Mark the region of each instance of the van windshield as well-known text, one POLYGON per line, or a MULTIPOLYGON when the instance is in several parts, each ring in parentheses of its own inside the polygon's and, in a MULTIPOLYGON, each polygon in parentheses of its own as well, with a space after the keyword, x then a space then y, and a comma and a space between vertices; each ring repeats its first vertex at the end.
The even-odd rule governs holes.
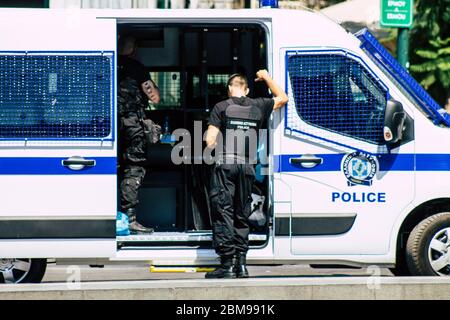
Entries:
POLYGON ((444 125, 450 128, 450 116, 427 92, 392 56, 377 40, 365 27, 354 35, 361 41, 361 48, 383 71, 387 76, 395 82, 402 90, 415 104, 423 112, 437 125, 444 125))

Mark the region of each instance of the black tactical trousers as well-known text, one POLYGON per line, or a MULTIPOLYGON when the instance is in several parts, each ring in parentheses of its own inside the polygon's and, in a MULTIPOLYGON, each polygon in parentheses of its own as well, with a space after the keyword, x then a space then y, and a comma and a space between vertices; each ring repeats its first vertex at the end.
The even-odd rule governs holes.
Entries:
POLYGON ((255 174, 253 166, 248 164, 221 164, 215 166, 212 176, 210 196, 213 228, 213 244, 217 254, 220 256, 232 255, 238 252, 245 253, 248 251, 248 243, 249 229, 248 218, 251 212, 251 195, 255 174))
POLYGON ((135 165, 143 165, 146 161, 146 141, 143 127, 136 112, 129 112, 121 118, 120 128, 121 134, 121 139, 123 139, 123 154, 124 160, 128 163, 135 165))
POLYGON ((125 211, 129 208, 136 207, 139 202, 138 199, 138 194, 139 188, 142 184, 146 171, 143 165, 146 160, 146 143, 143 128, 136 113, 129 113, 121 118, 121 139, 123 139, 122 162, 123 160, 123 178, 120 185, 120 198, 122 211, 125 211))
POLYGON ((124 213, 127 209, 136 207, 139 203, 138 199, 138 195, 139 187, 141 186, 146 173, 145 167, 140 166, 136 166, 127 164, 124 168, 123 174, 123 178, 120 185, 120 197, 121 209, 124 213))

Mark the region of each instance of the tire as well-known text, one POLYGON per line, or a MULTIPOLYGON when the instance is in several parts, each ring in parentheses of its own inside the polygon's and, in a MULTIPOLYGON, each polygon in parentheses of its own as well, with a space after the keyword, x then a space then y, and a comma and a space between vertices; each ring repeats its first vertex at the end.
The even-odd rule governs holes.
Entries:
POLYGON ((408 238, 406 250, 406 261, 412 276, 443 276, 450 277, 450 212, 445 212, 430 216, 418 224, 413 230, 408 238))
POLYGON ((0 259, 0 284, 5 283, 40 283, 44 276, 46 269, 47 263, 47 259, 0 259))

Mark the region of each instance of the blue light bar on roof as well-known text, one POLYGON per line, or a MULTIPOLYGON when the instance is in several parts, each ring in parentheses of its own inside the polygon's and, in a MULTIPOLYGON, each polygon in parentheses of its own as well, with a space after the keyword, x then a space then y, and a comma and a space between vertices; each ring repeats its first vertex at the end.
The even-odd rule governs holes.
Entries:
POLYGON ((408 93, 425 113, 432 119, 435 124, 444 124, 450 127, 450 114, 447 114, 445 111, 427 92, 392 56, 377 40, 369 31, 367 28, 365 28, 354 34, 361 42, 360 46, 369 56, 378 65, 387 71, 408 93))
POLYGON ((278 0, 259 0, 259 4, 260 8, 278 8, 278 0))

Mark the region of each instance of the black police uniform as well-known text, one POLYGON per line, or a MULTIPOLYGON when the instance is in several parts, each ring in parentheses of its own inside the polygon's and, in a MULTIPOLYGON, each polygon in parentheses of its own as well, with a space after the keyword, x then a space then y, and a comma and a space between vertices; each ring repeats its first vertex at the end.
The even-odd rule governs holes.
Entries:
POLYGON ((131 58, 124 56, 118 56, 118 63, 119 67, 118 72, 119 83, 118 98, 119 128, 121 138, 119 146, 119 161, 123 170, 123 178, 120 185, 120 193, 121 209, 128 214, 131 222, 136 220, 135 212, 128 209, 134 209, 138 203, 138 190, 143 181, 146 171, 143 165, 146 160, 146 142, 143 128, 140 121, 144 116, 144 110, 147 103, 147 98, 141 88, 141 84, 150 79, 149 73, 145 72, 145 67, 139 62, 131 58))
MULTIPOLYGON (((235 255, 245 255, 248 250, 248 243, 249 229, 248 218, 251 213, 251 194, 255 176, 255 171, 251 157, 257 157, 248 153, 251 149, 256 150, 258 146, 254 145, 252 149, 248 144, 233 147, 227 146, 227 132, 242 129, 241 133, 247 130, 254 130, 255 136, 259 135, 257 130, 261 128, 270 115, 274 105, 274 100, 270 98, 261 98, 253 99, 246 97, 231 97, 230 99, 218 103, 211 112, 208 124, 219 128, 223 138, 223 150, 216 150, 217 162, 212 173, 210 196, 213 227, 213 243, 217 254, 222 257, 229 257, 235 255)), ((249 142, 257 144, 257 140, 249 142)), ((239 130, 234 133, 239 134, 239 130)))

